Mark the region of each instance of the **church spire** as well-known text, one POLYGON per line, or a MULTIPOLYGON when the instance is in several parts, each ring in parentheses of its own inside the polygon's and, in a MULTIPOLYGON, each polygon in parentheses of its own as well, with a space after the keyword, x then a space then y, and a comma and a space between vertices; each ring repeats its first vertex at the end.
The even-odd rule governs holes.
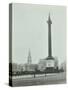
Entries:
POLYGON ((31 54, 30 50, 29 48, 28 57, 28 64, 31 64, 32 63, 31 54))

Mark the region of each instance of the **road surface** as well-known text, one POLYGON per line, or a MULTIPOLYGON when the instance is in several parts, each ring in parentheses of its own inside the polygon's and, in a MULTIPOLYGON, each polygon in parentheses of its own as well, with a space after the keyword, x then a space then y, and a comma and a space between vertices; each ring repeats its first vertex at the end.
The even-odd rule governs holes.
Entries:
POLYGON ((64 73, 59 73, 55 74, 47 74, 45 77, 45 74, 41 75, 36 75, 35 79, 33 75, 21 76, 13 77, 13 86, 28 86, 37 85, 41 85, 54 84, 61 84, 66 83, 66 74, 64 73))

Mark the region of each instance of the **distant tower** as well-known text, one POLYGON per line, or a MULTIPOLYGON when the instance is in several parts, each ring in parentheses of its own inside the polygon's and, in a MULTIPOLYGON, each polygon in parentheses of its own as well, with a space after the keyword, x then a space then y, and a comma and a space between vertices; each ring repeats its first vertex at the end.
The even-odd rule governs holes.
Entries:
POLYGON ((48 57, 52 57, 52 49, 51 36, 51 26, 52 22, 50 17, 50 13, 49 12, 48 22, 47 20, 48 26, 48 57))
POLYGON ((32 64, 32 62, 31 53, 29 49, 28 58, 28 64, 32 64))

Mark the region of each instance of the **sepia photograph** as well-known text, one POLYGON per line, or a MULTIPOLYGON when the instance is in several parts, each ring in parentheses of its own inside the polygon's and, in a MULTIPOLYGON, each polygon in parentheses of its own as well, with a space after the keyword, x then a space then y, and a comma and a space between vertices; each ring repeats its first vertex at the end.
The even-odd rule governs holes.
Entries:
POLYGON ((9 5, 9 85, 14 87, 19 86, 25 86, 42 85, 58 84, 62 84, 66 83, 66 7, 64 6, 48 5, 32 4, 16 3, 12 3, 10 4, 9 5))

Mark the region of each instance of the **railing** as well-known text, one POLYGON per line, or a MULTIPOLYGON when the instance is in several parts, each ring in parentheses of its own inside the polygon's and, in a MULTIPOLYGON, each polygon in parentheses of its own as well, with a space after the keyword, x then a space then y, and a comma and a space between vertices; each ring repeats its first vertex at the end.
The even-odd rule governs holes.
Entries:
POLYGON ((43 71, 37 71, 39 70, 35 71, 20 71, 14 72, 9 72, 10 74, 9 74, 11 77, 11 73, 12 73, 12 76, 16 76, 29 75, 34 75, 34 79, 35 78, 37 73, 37 75, 44 74, 45 74, 46 77, 46 74, 51 73, 57 73, 64 72, 64 70, 57 70, 55 69, 50 71, 49 70, 43 71))

